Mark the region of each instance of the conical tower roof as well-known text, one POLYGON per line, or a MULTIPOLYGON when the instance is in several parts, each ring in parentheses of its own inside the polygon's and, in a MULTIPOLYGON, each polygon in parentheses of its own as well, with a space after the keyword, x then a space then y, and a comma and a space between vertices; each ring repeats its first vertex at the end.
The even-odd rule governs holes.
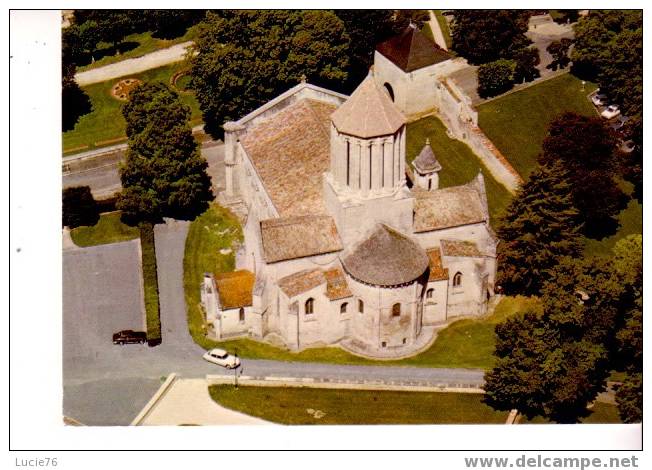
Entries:
POLYGON ((391 100, 386 91, 380 88, 370 73, 353 93, 346 102, 341 105, 331 116, 332 121, 339 132, 361 138, 369 138, 393 134, 406 123, 406 119, 397 107, 391 100))
POLYGON ((430 144, 430 142, 428 138, 425 145, 419 154, 413 162, 413 166, 421 173, 429 173, 441 170, 441 165, 436 158, 430 144))
POLYGON ((424 249, 415 241, 384 224, 378 224, 370 235, 355 247, 353 251, 343 260, 343 265, 347 273, 354 278, 365 283, 378 286, 393 286, 411 282, 423 274, 429 266, 429 259, 424 249))

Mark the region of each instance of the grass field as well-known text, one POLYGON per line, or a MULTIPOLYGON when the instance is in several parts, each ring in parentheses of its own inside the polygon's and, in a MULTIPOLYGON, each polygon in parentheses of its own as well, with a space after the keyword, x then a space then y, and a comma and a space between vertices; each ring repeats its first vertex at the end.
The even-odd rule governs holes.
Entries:
POLYGON ((442 167, 439 173, 440 187, 445 187, 464 184, 472 180, 482 170, 485 181, 490 214, 491 218, 495 220, 507 205, 511 197, 508 190, 494 179, 491 174, 479 159, 465 143, 452 139, 447 135, 445 125, 435 116, 430 116, 408 124, 407 129, 407 164, 411 163, 421 150, 426 142, 426 138, 430 139, 431 146, 442 167))
POLYGON ((119 242, 139 238, 139 231, 137 227, 131 227, 120 222, 120 212, 114 212, 102 214, 98 223, 94 226, 82 226, 71 230, 70 234, 73 241, 76 245, 84 247, 119 242))
POLYGON ((536 159, 541 150, 542 143, 547 133, 549 123, 562 112, 571 111, 586 115, 596 115, 595 110, 587 98, 588 94, 595 89, 595 85, 587 83, 582 91, 582 81, 568 73, 558 77, 478 106, 479 126, 522 176, 526 178, 536 166, 536 159))
MULTIPOLYGON (((121 108, 124 102, 117 100, 111 96, 110 91, 112 87, 120 78, 110 80, 82 87, 90 99, 92 104, 92 111, 80 118, 74 129, 63 133, 63 152, 74 150, 85 150, 115 143, 115 140, 125 136, 125 122, 121 112, 121 108)), ((184 61, 144 72, 139 74, 129 75, 145 82, 150 81, 161 81, 168 84, 172 75, 176 72, 187 67, 184 61)), ((193 94, 180 94, 180 99, 192 109, 191 124, 196 125, 201 123, 202 117, 198 103, 193 94)))
POLYGON ((498 412, 482 403, 482 394, 467 394, 423 392, 383 391, 273 387, 260 387, 242 386, 237 389, 230 385, 215 385, 209 387, 210 396, 222 406, 270 421, 277 423, 298 425, 321 424, 503 424, 507 417, 507 412, 498 412))
POLYGON ((392 361, 376 361, 356 356, 338 347, 322 347, 310 348, 300 352, 293 352, 249 339, 237 339, 218 342, 206 338, 203 312, 200 303, 200 284, 204 272, 226 272, 234 269, 235 262, 233 253, 222 255, 220 249, 229 248, 242 239, 241 229, 236 218, 227 210, 214 204, 208 211, 191 223, 186 243, 184 259, 184 285, 190 333, 196 343, 205 348, 221 347, 247 358, 310 362, 370 365, 395 365, 429 367, 489 368, 493 363, 493 329, 495 324, 510 315, 529 307, 536 306, 536 301, 523 297, 508 297, 501 300, 492 316, 479 320, 467 319, 458 321, 441 331, 432 346, 422 353, 410 358, 392 361))
POLYGON ((154 228, 154 224, 143 223, 140 228, 140 234, 142 261, 142 269, 144 292, 144 299, 146 314, 147 338, 149 346, 160 344, 161 340, 161 329, 159 297, 156 254, 154 228))
POLYGON ((126 36, 121 43, 134 45, 134 47, 120 54, 105 55, 105 50, 109 50, 113 51, 112 45, 104 43, 105 49, 100 48, 97 53, 98 57, 103 56, 92 63, 78 67, 77 71, 81 72, 122 61, 127 59, 139 57, 158 50, 167 48, 179 43, 195 39, 197 32, 197 27, 190 27, 183 36, 172 39, 161 39, 153 37, 151 32, 136 33, 126 36))

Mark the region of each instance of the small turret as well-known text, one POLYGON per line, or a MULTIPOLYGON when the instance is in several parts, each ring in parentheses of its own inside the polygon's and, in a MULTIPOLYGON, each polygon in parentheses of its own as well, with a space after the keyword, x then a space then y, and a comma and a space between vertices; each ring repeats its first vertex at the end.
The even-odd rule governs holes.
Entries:
POLYGON ((418 187, 430 191, 437 190, 439 181, 438 172, 442 169, 441 165, 436 158, 430 144, 429 139, 426 139, 425 145, 419 154, 412 163, 415 170, 415 179, 414 184, 418 187))

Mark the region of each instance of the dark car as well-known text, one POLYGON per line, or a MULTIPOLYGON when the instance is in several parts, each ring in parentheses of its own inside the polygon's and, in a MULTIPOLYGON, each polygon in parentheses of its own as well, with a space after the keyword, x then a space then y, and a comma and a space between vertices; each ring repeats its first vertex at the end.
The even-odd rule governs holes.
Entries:
POLYGON ((136 343, 143 344, 147 341, 147 337, 145 332, 129 330, 123 330, 113 335, 113 343, 121 345, 126 344, 131 344, 136 343))

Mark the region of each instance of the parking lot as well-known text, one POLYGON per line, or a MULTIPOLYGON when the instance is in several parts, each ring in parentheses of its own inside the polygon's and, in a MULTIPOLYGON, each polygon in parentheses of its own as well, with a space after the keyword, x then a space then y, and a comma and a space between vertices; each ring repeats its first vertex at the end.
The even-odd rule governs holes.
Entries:
POLYGON ((85 363, 93 362, 101 356, 123 354, 112 343, 112 333, 124 329, 144 330, 145 323, 140 260, 140 240, 63 251, 63 342, 64 375, 85 363))

